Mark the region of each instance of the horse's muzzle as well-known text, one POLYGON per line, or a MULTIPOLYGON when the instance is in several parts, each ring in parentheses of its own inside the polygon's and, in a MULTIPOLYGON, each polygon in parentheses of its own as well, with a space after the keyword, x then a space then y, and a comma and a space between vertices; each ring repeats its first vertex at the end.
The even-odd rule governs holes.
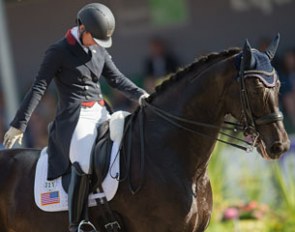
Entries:
POLYGON ((287 142, 280 142, 278 141, 274 142, 270 148, 270 155, 269 153, 270 158, 274 159, 278 159, 282 154, 289 150, 290 146, 290 140, 285 141, 287 142))
POLYGON ((264 159, 271 160, 277 159, 281 157, 284 153, 288 151, 290 147, 290 142, 288 138, 285 142, 283 142, 277 141, 273 142, 271 146, 266 146, 263 140, 259 140, 258 143, 257 150, 261 155, 264 159))

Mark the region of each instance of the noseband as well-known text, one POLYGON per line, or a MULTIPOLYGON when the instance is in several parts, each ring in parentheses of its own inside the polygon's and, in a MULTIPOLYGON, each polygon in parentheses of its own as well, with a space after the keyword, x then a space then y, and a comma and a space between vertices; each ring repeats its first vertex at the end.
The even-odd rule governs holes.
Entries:
POLYGON ((224 123, 235 127, 220 126, 220 127, 205 123, 198 122, 173 115, 149 103, 144 99, 142 106, 147 107, 157 115, 170 123, 175 126, 182 129, 192 133, 207 137, 243 150, 249 152, 253 151, 254 147, 257 145, 258 139, 260 136, 256 126, 264 125, 272 123, 283 120, 283 115, 281 111, 271 113, 257 118, 254 115, 250 104, 245 82, 245 78, 250 77, 256 77, 263 81, 265 80, 261 75, 269 76, 274 75, 275 81, 276 83, 277 78, 275 70, 271 72, 267 72, 258 70, 249 70, 245 71, 244 68, 243 55, 241 58, 241 63, 237 80, 240 82, 240 95, 242 110, 242 119, 240 123, 236 123, 224 121, 224 123), (196 130, 191 128, 191 126, 198 126, 209 128, 216 129, 234 130, 235 132, 240 131, 245 135, 250 135, 253 137, 253 141, 249 142, 232 135, 219 131, 220 134, 248 145, 245 146, 234 143, 229 142, 200 132, 196 130), (185 126, 185 124, 190 125, 190 126, 185 126))

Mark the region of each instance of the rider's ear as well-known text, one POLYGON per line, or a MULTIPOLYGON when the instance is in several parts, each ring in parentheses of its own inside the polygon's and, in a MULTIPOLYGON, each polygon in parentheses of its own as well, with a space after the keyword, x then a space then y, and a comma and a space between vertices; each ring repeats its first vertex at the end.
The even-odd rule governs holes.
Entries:
POLYGON ((253 69, 255 65, 255 61, 254 57, 252 53, 251 47, 248 41, 249 40, 246 40, 243 48, 243 53, 244 67, 246 70, 253 69))
POLYGON ((279 44, 280 40, 280 34, 278 33, 274 39, 265 52, 265 53, 269 58, 271 61, 274 57, 279 44))

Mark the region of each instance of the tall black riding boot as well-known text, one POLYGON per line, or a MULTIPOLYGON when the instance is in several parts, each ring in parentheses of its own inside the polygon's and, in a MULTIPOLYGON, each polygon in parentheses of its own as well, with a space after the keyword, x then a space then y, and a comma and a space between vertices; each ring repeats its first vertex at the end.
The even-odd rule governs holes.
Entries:
POLYGON ((72 166, 70 183, 68 191, 69 214, 69 231, 72 232, 77 232, 78 226, 81 220, 88 220, 88 204, 89 186, 89 182, 88 175, 83 172, 79 164, 75 162, 72 166))

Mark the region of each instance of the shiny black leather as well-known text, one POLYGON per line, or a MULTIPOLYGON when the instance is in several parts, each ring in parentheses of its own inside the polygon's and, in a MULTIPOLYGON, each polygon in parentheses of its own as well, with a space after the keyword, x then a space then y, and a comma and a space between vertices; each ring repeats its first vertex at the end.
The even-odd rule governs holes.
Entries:
POLYGON ((78 228, 79 223, 83 220, 88 220, 88 206, 89 184, 89 178, 87 174, 83 173, 78 163, 75 162, 72 166, 71 174, 71 178, 68 192, 69 212, 69 231, 72 232, 76 232, 78 228))

